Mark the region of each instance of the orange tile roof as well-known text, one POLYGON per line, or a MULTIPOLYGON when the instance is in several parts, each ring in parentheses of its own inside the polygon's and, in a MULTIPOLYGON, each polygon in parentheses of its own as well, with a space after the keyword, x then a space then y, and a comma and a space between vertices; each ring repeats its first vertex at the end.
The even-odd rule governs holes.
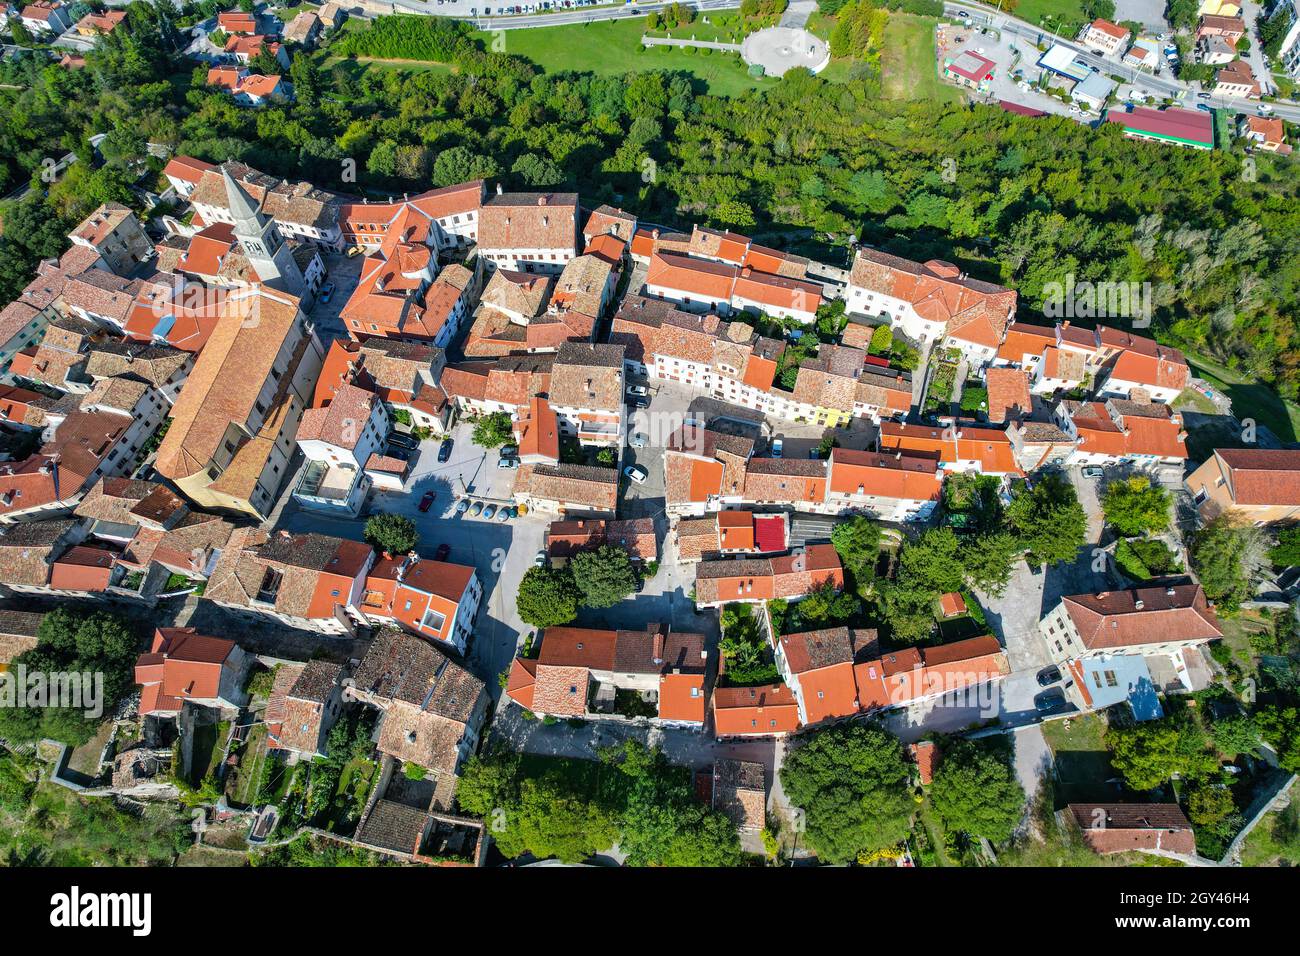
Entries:
POLYGON ((729 736, 791 733, 799 727, 798 705, 790 688, 784 684, 772 684, 752 687, 716 687, 712 695, 712 703, 715 734, 720 737, 729 736))
POLYGON ((842 494, 876 496, 907 500, 933 501, 938 499, 942 489, 944 477, 934 459, 834 448, 831 453, 830 464, 829 492, 842 494))

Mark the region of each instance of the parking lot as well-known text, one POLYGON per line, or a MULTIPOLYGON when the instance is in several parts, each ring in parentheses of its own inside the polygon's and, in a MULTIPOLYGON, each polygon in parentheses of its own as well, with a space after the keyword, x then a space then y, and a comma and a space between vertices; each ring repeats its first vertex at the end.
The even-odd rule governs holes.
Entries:
POLYGON ((458 426, 454 434, 455 445, 449 462, 437 463, 438 439, 425 441, 414 457, 415 467, 403 493, 374 491, 361 516, 355 519, 340 518, 305 509, 290 501, 277 526, 295 532, 315 531, 361 541, 367 514, 381 511, 402 514, 414 520, 419 536, 419 553, 429 557, 444 543, 451 547, 449 561, 475 567, 486 596, 466 655, 473 671, 488 683, 488 690, 495 698, 501 692, 494 677, 510 664, 521 636, 531 630, 514 611, 517 584, 542 548, 549 517, 528 514, 504 522, 455 513, 456 502, 468 488, 473 501, 507 500, 515 472, 495 468, 496 451, 487 451, 470 443, 470 426, 458 426), (417 510, 424 493, 433 491, 435 498, 427 513, 417 510))
POLYGON ((354 292, 359 281, 364 257, 359 255, 350 257, 341 253, 322 253, 325 263, 327 276, 322 291, 327 283, 333 283, 334 289, 327 302, 321 302, 319 296, 311 312, 311 319, 323 341, 349 337, 339 314, 354 292))

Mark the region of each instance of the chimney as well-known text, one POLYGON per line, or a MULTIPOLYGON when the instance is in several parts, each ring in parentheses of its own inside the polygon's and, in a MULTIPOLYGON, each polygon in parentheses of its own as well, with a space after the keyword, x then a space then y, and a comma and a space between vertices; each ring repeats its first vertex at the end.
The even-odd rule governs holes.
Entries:
POLYGON ((1060 323, 1062 329, 1068 329, 1071 323, 1068 318, 1060 323))
POLYGON ((547 206, 548 197, 544 194, 538 195, 537 202, 537 206, 547 206))
POLYGON ((496 187, 496 194, 499 196, 503 194, 503 189, 501 183, 498 183, 496 187))
POLYGON ((1166 596, 1173 597, 1176 592, 1175 588, 1172 585, 1166 588, 1166 596))
POLYGON ((664 635, 662 631, 656 631, 653 637, 653 646, 652 657, 653 663, 658 664, 663 663, 664 643, 664 635))
POLYGON ((1142 610, 1144 607, 1144 601, 1141 599, 1137 599, 1134 604, 1135 610, 1142 610))

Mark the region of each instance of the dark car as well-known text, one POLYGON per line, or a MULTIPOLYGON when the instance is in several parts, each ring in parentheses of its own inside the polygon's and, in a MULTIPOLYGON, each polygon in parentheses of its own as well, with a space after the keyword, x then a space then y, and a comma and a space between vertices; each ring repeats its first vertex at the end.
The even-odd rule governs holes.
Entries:
POLYGON ((445 561, 449 558, 451 550, 449 545, 446 543, 441 543, 435 551, 434 559, 437 561, 445 561))
POLYGON ((1034 705, 1039 714, 1049 715, 1061 712, 1068 709, 1069 705, 1062 691, 1058 689, 1039 694, 1034 700, 1034 705))
POLYGON ((440 445, 437 458, 439 463, 445 463, 449 460, 453 447, 453 440, 449 438, 443 440, 440 445))
POLYGON ((418 510, 423 513, 428 512, 435 499, 436 495, 432 490, 424 494, 418 506, 418 510))
POLYGON ((499 450, 499 458, 510 458, 517 457, 518 453, 518 447, 514 445, 504 445, 499 450))
POLYGON ((387 440, 390 445, 401 447, 413 450, 417 449, 419 444, 417 439, 410 435, 405 433, 395 431, 390 433, 387 440))
POLYGON ((318 298, 319 302, 324 303, 328 303, 332 297, 336 287, 333 282, 326 282, 321 288, 318 298))
POLYGON ((1061 672, 1054 664, 1040 671, 1037 676, 1037 680, 1040 686, 1047 687, 1057 683, 1061 680, 1061 672))

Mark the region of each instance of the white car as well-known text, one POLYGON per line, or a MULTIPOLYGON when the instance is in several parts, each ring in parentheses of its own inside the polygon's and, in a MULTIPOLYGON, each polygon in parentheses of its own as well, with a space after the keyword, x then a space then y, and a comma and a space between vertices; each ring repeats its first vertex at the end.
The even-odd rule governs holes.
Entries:
POLYGON ((648 477, 648 473, 646 469, 638 465, 630 465, 625 468, 623 473, 627 478, 636 483, 644 483, 648 477))
POLYGON ((633 384, 627 386, 627 393, 634 396, 648 396, 648 390, 645 385, 633 384))
POLYGON ((782 458, 783 450, 783 440, 780 438, 774 438, 771 443, 771 457, 776 458, 782 458))

